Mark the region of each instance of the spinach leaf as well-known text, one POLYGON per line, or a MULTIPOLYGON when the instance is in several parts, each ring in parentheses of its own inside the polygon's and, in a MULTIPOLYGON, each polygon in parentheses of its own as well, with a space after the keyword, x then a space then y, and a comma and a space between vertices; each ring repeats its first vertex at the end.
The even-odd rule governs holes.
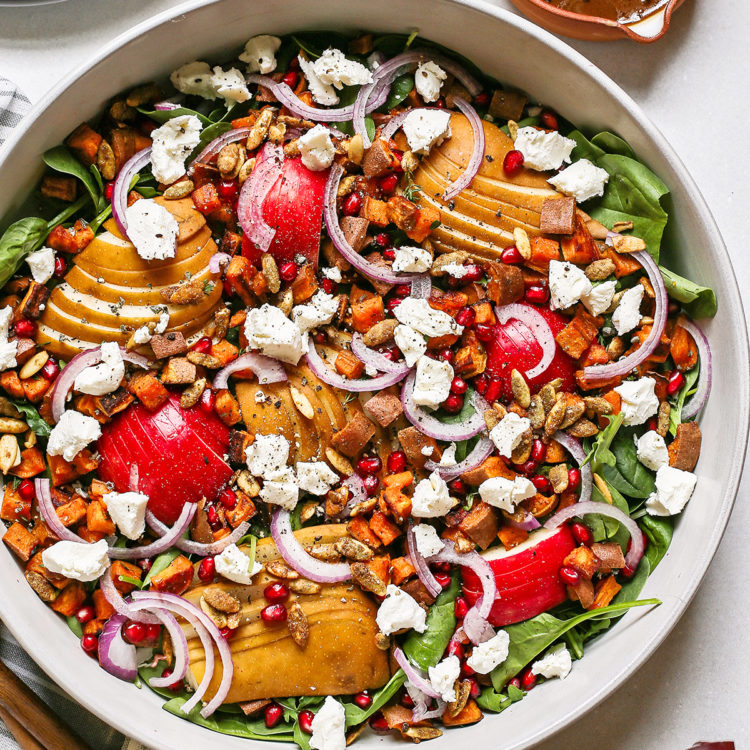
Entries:
POLYGON ((684 374, 685 381, 678 394, 677 398, 671 405, 669 431, 671 435, 675 436, 677 427, 682 423, 681 414, 687 396, 691 394, 699 376, 700 368, 697 366, 684 374))
POLYGON ((611 451, 615 458, 615 465, 607 464, 602 465, 599 472, 608 483, 622 494, 630 498, 646 499, 655 489, 654 476, 637 458, 637 452, 633 437, 633 431, 629 429, 624 431, 620 431, 612 442, 611 451))
POLYGON ((524 697, 527 693, 513 685, 509 685, 505 693, 495 691, 493 688, 489 687, 484 688, 477 699, 477 703, 482 710, 498 713, 504 710, 524 697))
POLYGON ((198 144, 188 159, 188 163, 193 159, 212 141, 216 138, 232 129, 231 123, 224 121, 218 121, 204 128, 200 135, 200 139, 198 144))
POLYGON ((144 587, 150 583, 152 577, 165 570, 181 553, 179 549, 173 548, 157 556, 152 565, 141 586, 144 587))
POLYGON ((112 207, 110 203, 106 208, 97 215, 89 224, 94 234, 97 234, 102 224, 109 219, 112 213, 112 207))
POLYGON ((475 410, 471 403, 471 398, 475 390, 469 387, 464 398, 463 406, 458 414, 451 414, 442 412, 438 413, 437 418, 442 422, 446 424, 451 424, 462 423, 469 420, 474 414, 475 410))
POLYGON ((75 616, 67 616, 66 619, 67 624, 71 631, 80 639, 83 635, 83 631, 82 626, 75 616))
POLYGON ((669 270, 660 265, 660 270, 664 279, 668 295, 683 305, 692 318, 713 317, 717 311, 717 301, 715 293, 711 288, 700 285, 669 270))
POLYGON ((42 245, 49 231, 47 222, 41 218, 33 217, 28 217, 11 224, 5 231, 0 239, 0 287, 4 286, 18 269, 26 256, 42 245))
MULTIPOLYGON (((618 543, 625 550, 629 539, 629 532, 617 520, 607 517, 587 513, 584 517, 585 524, 589 525, 596 541, 612 540, 618 543)), ((627 514, 630 512, 628 502, 615 488, 607 484, 612 500, 612 505, 627 514)), ((592 500, 608 504, 608 501, 596 485, 592 489, 592 500)))
POLYGON ((613 600, 614 604, 624 601, 631 601, 639 596, 651 572, 651 565, 648 557, 644 555, 640 562, 636 571, 632 578, 624 584, 613 600))
POLYGON ((31 403, 12 400, 12 402, 16 409, 23 414, 26 422, 36 435, 41 437, 48 438, 51 432, 51 427, 40 415, 36 408, 31 403))
POLYGON ((402 649, 409 659, 424 670, 437 664, 445 650, 456 627, 456 620, 454 610, 454 603, 459 591, 459 584, 458 575, 454 572, 451 584, 440 593, 427 615, 425 632, 421 634, 412 631, 404 642, 402 649))
POLYGON ((186 115, 192 115, 198 117, 204 127, 211 125, 211 120, 206 116, 195 110, 183 107, 169 110, 147 110, 138 108, 139 112, 160 124, 162 124, 176 117, 186 115))
POLYGON ((645 515, 639 519, 638 524, 648 538, 649 542, 644 557, 648 559, 651 571, 655 569, 666 553, 670 545, 674 529, 674 522, 672 518, 668 517, 656 517, 645 515))
POLYGON ((386 111, 388 111, 400 105, 408 96, 414 87, 414 77, 408 74, 398 77, 391 86, 389 94, 384 106, 386 111))
POLYGON ((405 682, 405 675, 401 669, 398 669, 386 684, 377 691, 371 695, 372 699, 371 705, 366 709, 362 709, 352 702, 342 700, 345 710, 347 728, 358 725, 367 720, 388 702, 398 691, 405 682))
POLYGON ((318 30, 291 35, 291 39, 311 58, 319 58, 327 48, 332 47, 344 50, 348 49, 349 38, 340 33, 329 31, 322 31, 318 30))
POLYGON ((610 449, 611 444, 620 428, 624 419, 624 414, 621 413, 613 416, 605 416, 609 421, 608 426, 599 432, 593 444, 593 448, 587 455, 586 462, 591 462, 592 471, 599 474, 603 465, 615 466, 616 462, 615 456, 610 449))
POLYGON ((153 667, 148 664, 143 665, 138 668, 138 675, 142 682, 151 690, 167 700, 170 700, 178 696, 187 699, 189 696, 183 688, 177 695, 167 687, 154 687, 149 684, 149 680, 154 677, 161 677, 168 665, 165 659, 160 659, 153 667))
POLYGON ((536 657, 571 629, 589 620, 596 620, 618 616, 633 607, 659 605, 660 601, 656 599, 623 602, 598 609, 586 611, 564 621, 547 612, 531 619, 505 628, 510 638, 509 654, 505 661, 493 670, 491 676, 494 689, 501 692, 505 683, 536 657))
POLYGON ((87 190, 96 209, 100 210, 104 208, 104 199, 96 178, 72 153, 67 147, 61 145, 44 152, 43 159, 46 165, 58 172, 74 176, 82 182, 87 190))
POLYGON ((605 131, 599 133, 592 137, 591 142, 594 145, 601 151, 601 155, 607 153, 618 154, 633 159, 637 159, 636 154, 625 140, 610 132, 605 131))

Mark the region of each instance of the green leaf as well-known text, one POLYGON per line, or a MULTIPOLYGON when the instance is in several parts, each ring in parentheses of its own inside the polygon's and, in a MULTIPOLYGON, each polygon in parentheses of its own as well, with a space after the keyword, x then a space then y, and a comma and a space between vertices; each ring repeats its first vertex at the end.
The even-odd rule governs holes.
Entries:
POLYGON ((475 390, 470 386, 467 391, 464 398, 463 405, 459 413, 455 414, 450 414, 443 412, 438 413, 437 417, 442 423, 449 424, 462 423, 469 420, 474 414, 475 410, 471 403, 471 397, 475 390))
POLYGON ((211 141, 232 129, 231 122, 220 121, 214 123, 203 129, 200 135, 200 139, 198 144, 188 159, 188 162, 192 161, 211 141))
POLYGON ((644 515, 637 521, 640 527, 646 535, 649 541, 644 557, 648 559, 651 572, 655 569, 666 553, 670 545, 672 539, 674 528, 674 522, 672 518, 668 517, 656 517, 644 515))
POLYGON ((186 690, 182 690, 176 694, 167 687, 154 687, 149 684, 149 680, 154 677, 161 677, 168 664, 166 660, 162 659, 157 662, 155 666, 144 665, 138 668, 138 673, 141 680, 149 689, 167 700, 170 700, 178 696, 187 699, 189 696, 186 690))
POLYGON ((677 398, 671 405, 669 417, 670 419, 669 431, 672 436, 676 435, 676 429, 682 423, 681 414, 687 396, 692 393, 699 376, 700 370, 699 365, 684 373, 685 381, 677 396, 677 398))
POLYGON ((49 231, 47 222, 41 218, 33 217, 28 217, 11 224, 5 231, 0 239, 0 287, 4 286, 18 269, 26 256, 42 245, 49 231))
POLYGON ((492 712, 498 713, 509 707, 514 703, 522 699, 526 694, 524 691, 512 685, 509 685, 506 692, 497 692, 491 687, 484 688, 477 699, 477 703, 481 709, 492 712))
POLYGON ((405 675, 400 668, 393 675, 387 683, 376 692, 371 694, 372 700, 371 704, 367 709, 363 709, 352 702, 347 700, 342 700, 345 710, 347 728, 358 725, 367 720, 384 706, 398 691, 405 682, 405 675))
POLYGON ((83 629, 81 624, 75 616, 67 616, 66 619, 67 624, 71 631, 80 639, 83 635, 83 629))
POLYGON ((167 568, 181 553, 179 549, 173 548, 157 556, 143 582, 142 587, 144 587, 148 585, 153 577, 167 568))
POLYGON ((610 449, 611 444, 620 428, 624 419, 624 414, 613 415, 606 416, 609 422, 606 428, 599 432, 593 444, 593 448, 587 455, 586 462, 591 462, 592 472, 599 473, 603 465, 615 466, 616 462, 616 458, 610 449))
POLYGON ((365 123, 367 135, 371 142, 375 140, 376 128, 374 121, 372 117, 369 115, 365 117, 365 123))
POLYGON ((37 410, 31 403, 11 400, 16 409, 23 414, 26 422, 35 434, 40 437, 48 438, 52 429, 48 423, 42 418, 37 410))
POLYGON ((348 49, 349 38, 343 34, 331 31, 311 31, 297 34, 291 35, 291 39, 311 58, 319 58, 327 48, 332 47, 344 50, 348 49))
POLYGON ((96 179, 90 170, 81 163, 67 147, 61 145, 44 152, 43 159, 46 165, 58 172, 74 176, 82 182, 87 190, 95 207, 100 211, 104 206, 102 192, 96 179))
POLYGON ((611 445, 611 451, 615 457, 615 467, 608 464, 602 466, 600 472, 604 479, 619 492, 627 497, 645 499, 655 490, 654 476, 637 458, 637 451, 633 436, 633 429, 620 430, 611 445))
POLYGON ((125 575, 119 575, 118 577, 119 581, 133 585, 140 589, 142 586, 142 582, 137 578, 131 576, 125 575))
POLYGON ((715 293, 711 288, 700 285, 669 270, 660 265, 660 270, 663 277, 668 295, 683 305, 692 318, 713 317, 717 311, 717 301, 715 293))
POLYGON ((424 670, 437 664, 444 652, 456 627, 456 621, 454 609, 454 603, 459 591, 458 575, 454 574, 450 585, 441 592, 430 609, 426 621, 426 630, 422 635, 413 630, 403 643, 402 649, 409 659, 424 670))
POLYGON ((192 115, 198 117, 204 127, 211 125, 211 120, 206 116, 195 110, 183 107, 169 110, 146 110, 139 108, 138 111, 156 122, 162 124, 176 117, 187 115, 192 115))
MULTIPOLYGON (((587 513, 584 517, 584 522, 589 525, 596 541, 603 541, 607 540, 616 541, 625 550, 630 536, 628 531, 615 519, 604 516, 599 516, 587 513)), ((613 487, 607 483, 612 499, 612 505, 625 513, 629 514, 629 505, 626 499, 613 487)), ((596 485, 592 489, 592 501, 609 504, 607 500, 596 485)))
POLYGON ((386 111, 388 111, 400 105, 408 96, 414 87, 414 78, 410 73, 399 77, 395 80, 391 86, 389 94, 384 106, 386 111))
POLYGON ((108 220, 112 213, 112 207, 110 203, 106 208, 97 215, 89 224, 94 234, 97 234, 101 226, 104 222, 108 220))
POLYGON ((604 131, 595 135, 591 140, 591 143, 601 150, 602 154, 606 152, 615 154, 619 154, 633 159, 637 159, 636 154, 625 140, 612 133, 604 131))
POLYGON ((613 600, 613 604, 625 601, 631 601, 639 596, 652 570, 649 558, 644 554, 633 577, 624 584, 613 600))
POLYGON ((615 616, 619 616, 632 607, 657 605, 661 603, 657 598, 639 601, 623 602, 598 609, 583 612, 566 620, 562 620, 548 613, 541 614, 531 619, 505 628, 510 638, 509 654, 505 661, 493 670, 491 676, 494 689, 501 692, 507 681, 515 675, 526 665, 571 629, 589 620, 607 619, 615 616))

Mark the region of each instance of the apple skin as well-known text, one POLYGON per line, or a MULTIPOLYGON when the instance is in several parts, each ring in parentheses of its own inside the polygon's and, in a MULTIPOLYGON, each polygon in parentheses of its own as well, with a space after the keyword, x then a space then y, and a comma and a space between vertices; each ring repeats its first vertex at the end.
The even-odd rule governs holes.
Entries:
MULTIPOLYGON (((556 343, 556 354, 547 370, 534 378, 528 379, 524 373, 538 363, 542 356, 542 348, 525 325, 513 317, 504 324, 498 324, 493 327, 493 338, 487 345, 488 360, 486 373, 501 382, 501 398, 508 400, 513 398, 510 380, 511 371, 515 369, 523 374, 532 392, 536 392, 545 384, 556 378, 561 378, 563 382, 559 389, 572 392, 575 388, 575 363, 556 343)), ((520 305, 531 308, 540 314, 549 325, 553 336, 557 336, 568 323, 570 319, 544 306, 531 305, 520 301, 520 305)))
POLYGON ((215 414, 206 414, 198 408, 187 410, 180 408, 179 397, 173 395, 162 407, 152 413, 138 402, 103 427, 98 447, 101 458, 99 473, 101 479, 114 484, 116 492, 130 491, 130 474, 132 464, 138 467, 137 490, 149 496, 148 507, 160 521, 170 525, 175 522, 186 502, 198 502, 204 496, 210 500, 215 498, 220 488, 228 482, 233 470, 222 458, 228 448, 229 430, 215 414))
MULTIPOLYGON (((285 159, 280 176, 268 193, 262 206, 262 215, 267 224, 277 231, 268 251, 279 264, 293 260, 296 254, 302 254, 317 269, 324 196, 329 170, 313 172, 303 165, 300 157, 285 159)), ((257 266, 260 262, 261 254, 259 248, 243 236, 242 254, 257 266)))
MULTIPOLYGON (((543 529, 530 533, 528 541, 508 551, 501 547, 493 549, 483 554, 494 572, 497 592, 488 620, 495 627, 513 624, 536 616, 568 600, 566 586, 560 581, 558 573, 567 554, 575 548, 576 544, 568 525, 564 524, 551 532, 543 529)), ((463 594, 472 606, 481 595, 482 589, 479 579, 471 569, 463 567, 462 571, 463 594)))

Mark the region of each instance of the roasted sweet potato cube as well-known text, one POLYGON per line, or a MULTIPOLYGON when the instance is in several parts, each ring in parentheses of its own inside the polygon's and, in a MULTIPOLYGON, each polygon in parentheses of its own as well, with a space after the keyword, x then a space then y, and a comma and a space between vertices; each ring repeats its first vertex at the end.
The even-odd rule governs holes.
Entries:
POLYGON ((19 306, 16 311, 16 316, 34 319, 39 318, 50 296, 50 292, 47 287, 32 280, 19 306))
POLYGON ((592 582, 582 577, 574 587, 568 587, 568 593, 570 598, 574 600, 577 599, 584 609, 589 609, 594 601, 594 587, 592 582))
POLYGON ((24 398, 25 396, 23 386, 17 373, 15 370, 7 370, 4 372, 0 373, 0 385, 7 394, 14 398, 24 398))
POLYGON ((97 457, 89 449, 83 449, 75 456, 72 463, 78 475, 81 476, 95 470, 98 466, 99 462, 97 457))
POLYGON ((372 549, 376 549, 383 545, 381 541, 372 531, 366 519, 361 516, 356 516, 349 521, 347 525, 347 531, 353 538, 365 544, 372 549))
POLYGON ((193 567, 189 559, 185 555, 180 555, 163 571, 152 577, 150 581, 150 587, 155 590, 173 593, 179 595, 185 592, 190 585, 193 577, 193 567))
POLYGON ((366 402, 364 406, 365 410, 383 427, 387 427, 400 417, 403 411, 400 399, 396 394, 386 391, 381 391, 366 402))
POLYGON ((530 238, 531 257, 526 264, 531 268, 546 273, 552 260, 559 260, 560 256, 560 246, 557 240, 538 236, 530 238))
POLYGON ((292 284, 292 291, 295 304, 300 304, 305 302, 311 298, 318 289, 318 283, 315 274, 315 268, 310 264, 306 264, 300 268, 296 277, 292 284))
POLYGON ((364 372, 365 367, 364 363, 360 360, 351 352, 344 350, 338 352, 334 361, 334 366, 337 372, 349 379, 355 380, 361 377, 364 372))
POLYGON ((474 699, 470 698, 462 710, 453 717, 447 710, 441 717, 442 721, 445 726, 463 726, 476 723, 483 718, 483 714, 479 707, 474 699))
POLYGON ((50 382, 46 380, 41 373, 37 374, 29 378, 24 379, 21 381, 25 397, 33 404, 39 404, 50 387, 50 382))
POLYGON ((468 296, 463 292, 453 290, 443 291, 436 287, 434 287, 430 295, 428 302, 430 306, 434 309, 442 311, 453 317, 468 303, 468 296))
POLYGON ((355 252, 359 253, 366 244, 366 239, 369 222, 367 218, 346 216, 341 219, 340 225, 345 238, 355 252))
POLYGON ((499 529, 497 536, 500 541, 501 541, 506 550, 511 549, 526 541, 529 535, 528 531, 506 524, 499 529))
POLYGON ((27 520, 30 518, 31 504, 31 500, 25 500, 14 486, 12 482, 8 482, 5 486, 2 504, 0 508, 0 519, 7 521, 17 521, 23 519, 27 520))
POLYGON ((84 122, 76 128, 66 140, 66 144, 84 164, 88 167, 96 162, 98 149, 102 141, 102 136, 91 128, 88 124, 84 122))
POLYGON ((220 419, 228 426, 232 426, 240 422, 242 417, 238 401, 227 389, 221 389, 216 393, 215 410, 220 419))
POLYGON ((398 431, 398 439, 412 466, 419 469, 423 469, 427 460, 430 459, 436 462, 440 461, 442 454, 441 450, 434 439, 423 434, 415 426, 411 426, 398 431))
POLYGON ((595 595, 594 600, 588 609, 595 609, 608 606, 616 595, 620 591, 622 587, 616 580, 612 574, 597 583, 595 587, 595 595))
POLYGON ((615 542, 607 543, 593 543, 590 548, 600 562, 599 569, 600 572, 610 572, 613 570, 619 570, 625 567, 625 560, 620 545, 615 542))
POLYGON ((440 211, 435 207, 425 204, 418 209, 412 229, 404 230, 409 238, 415 242, 420 243, 424 242, 435 228, 440 224, 440 211))
POLYGON ((361 333, 365 333, 377 323, 385 319, 385 315, 384 306, 382 297, 376 295, 368 299, 355 303, 353 302, 351 306, 352 312, 352 327, 357 331, 361 333))
POLYGON ((570 552, 564 559, 563 564, 573 568, 583 577, 590 580, 598 568, 598 560, 592 549, 586 546, 579 546, 570 552))
POLYGON ((499 305, 505 305, 517 301, 522 298, 525 292, 523 273, 517 266, 486 260, 483 264, 489 279, 486 290, 487 296, 492 303, 499 305))
POLYGON ((38 447, 34 446, 30 448, 24 449, 21 453, 21 463, 17 466, 11 469, 11 474, 20 478, 24 479, 33 477, 44 472, 46 468, 42 452, 38 447))
POLYGON ((360 213, 360 217, 364 218, 379 227, 386 227, 390 221, 388 213, 388 207, 386 202, 375 199, 369 196, 364 196, 360 213))
POLYGON ((239 352, 238 348, 226 339, 223 339, 211 345, 210 354, 221 362, 223 366, 224 366, 235 360, 238 356, 239 352))
POLYGON ((89 543, 96 543, 107 536, 101 532, 97 532, 92 530, 85 526, 80 526, 77 531, 80 537, 85 541, 89 543))
POLYGON ((86 524, 89 530, 99 533, 103 533, 106 536, 114 534, 116 530, 115 525, 107 513, 106 507, 102 500, 95 499, 90 502, 86 510, 86 524))
POLYGON ((250 305, 253 299, 252 277, 257 273, 256 269, 252 267, 248 259, 241 256, 235 256, 231 260, 225 271, 225 279, 226 283, 234 293, 238 295, 245 305, 250 305))
POLYGON ((390 567, 391 563, 389 555, 374 556, 371 560, 364 562, 368 569, 384 583, 387 585, 391 582, 390 567))
POLYGON ((391 560, 391 575, 392 581, 395 585, 399 586, 407 580, 415 575, 416 575, 416 570, 408 557, 404 556, 402 557, 398 557, 391 560))
POLYGON ((23 561, 28 561, 32 554, 38 543, 36 537, 18 522, 14 522, 7 530, 2 538, 4 542, 13 553, 23 561))
POLYGON ((495 456, 490 456, 475 468, 462 474, 463 481, 471 486, 478 486, 488 479, 496 477, 502 477, 513 480, 517 474, 505 464, 502 458, 495 456))
POLYGON ((478 341, 476 341, 460 348, 455 353, 453 365, 455 374, 467 378, 471 378, 484 372, 487 364, 487 355, 484 349, 478 341))
POLYGON ((78 496, 76 498, 67 503, 56 508, 57 515, 63 525, 67 527, 80 523, 87 516, 87 505, 84 499, 78 496))
POLYGON ((502 119, 518 121, 522 117, 527 100, 526 96, 520 92, 508 91, 498 89, 493 92, 489 107, 489 113, 494 117, 502 119))
POLYGON ((56 598, 51 605, 52 609, 62 615, 68 617, 73 616, 80 608, 86 599, 87 594, 85 586, 82 582, 73 580, 69 582, 56 598))
POLYGON ((371 529, 386 547, 402 534, 401 529, 389 521, 385 514, 379 511, 375 511, 372 515, 369 524, 371 529))
POLYGON ((601 256, 595 241, 580 214, 576 211, 574 226, 574 234, 570 237, 565 237, 561 238, 561 246, 564 259, 569 262, 582 265, 587 264, 599 259, 601 256))
POLYGON ((349 458, 353 458, 362 452, 362 451, 375 434, 376 428, 370 421, 361 411, 356 413, 344 427, 333 435, 331 442, 334 448, 349 458))
POLYGON ((128 384, 128 391, 138 398, 145 407, 150 411, 154 411, 161 407, 169 397, 169 393, 162 383, 151 373, 136 373, 131 378, 128 384))
POLYGON ((106 418, 110 418, 116 414, 124 410, 133 403, 134 399, 132 395, 127 392, 124 388, 118 388, 117 390, 109 394, 102 396, 96 397, 96 403, 98 408, 106 418))
POLYGON ((486 549, 494 540, 498 532, 498 520, 495 509, 482 501, 474 503, 473 507, 458 525, 458 528, 482 549, 486 549))
POLYGON ((637 272, 642 271, 642 267, 637 260, 627 254, 623 254, 617 253, 614 249, 611 248, 601 251, 600 256, 612 260, 615 265, 615 275, 617 279, 637 272))
POLYGON ((596 338, 603 321, 601 318, 592 316, 583 306, 579 306, 575 316, 568 324, 556 337, 556 341, 565 352, 574 359, 580 358, 596 338))
POLYGON ((394 170, 399 165, 399 161, 393 152, 386 140, 379 138, 374 141, 372 145, 365 153, 362 163, 362 169, 365 176, 370 177, 377 177, 385 175, 394 170))
POLYGON ((75 177, 65 175, 47 174, 42 179, 40 186, 40 190, 43 196, 60 200, 64 202, 71 203, 75 200, 77 193, 77 182, 75 177))
POLYGON ((126 580, 121 580, 122 577, 131 578, 141 580, 142 572, 138 566, 132 563, 117 560, 112 562, 111 569, 111 573, 114 584, 117 589, 123 596, 128 594, 135 588, 134 584, 126 580))
POLYGON ((225 510, 225 518, 231 527, 235 528, 245 521, 249 521, 257 512, 256 507, 253 501, 245 492, 237 491, 236 494, 237 500, 235 508, 225 510))
POLYGON ((540 230, 545 233, 572 235, 575 228, 576 202, 575 197, 562 197, 564 198, 545 199, 542 205, 540 219, 540 230))
POLYGON ((697 463, 700 454, 702 438, 699 425, 695 422, 687 422, 678 425, 675 438, 668 448, 670 466, 686 471, 693 471, 697 463))
POLYGON ((97 619, 102 620, 107 620, 116 612, 105 596, 101 589, 96 589, 92 595, 93 602, 97 619))

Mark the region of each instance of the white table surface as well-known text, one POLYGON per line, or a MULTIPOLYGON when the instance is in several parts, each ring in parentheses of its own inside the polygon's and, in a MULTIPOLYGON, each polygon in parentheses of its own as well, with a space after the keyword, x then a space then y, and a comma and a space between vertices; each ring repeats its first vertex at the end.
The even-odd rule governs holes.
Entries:
MULTIPOLYGON (((750 74, 750 4, 744 0, 689 0, 674 16, 671 32, 657 44, 644 46, 624 41, 606 44, 571 42, 635 98, 671 142, 700 187, 717 220, 735 265, 746 309, 750 312, 750 250, 747 239, 747 214, 750 203, 750 155, 748 85, 750 74)), ((750 546, 745 535, 750 527, 750 478, 747 470, 726 535, 702 586, 679 625, 643 669, 597 709, 574 726, 543 745, 551 750, 616 748, 620 750, 685 750, 698 740, 734 740, 739 748, 750 747, 750 716, 748 698, 750 663, 750 628, 747 624, 747 608, 750 603, 750 546)), ((31 8, 0 8, 0 75, 13 80, 36 102, 57 80, 88 58, 100 45, 136 23, 178 3, 163 0, 69 0, 60 4, 31 8)), ((508 0, 494 0, 499 6, 510 7, 508 0)))

